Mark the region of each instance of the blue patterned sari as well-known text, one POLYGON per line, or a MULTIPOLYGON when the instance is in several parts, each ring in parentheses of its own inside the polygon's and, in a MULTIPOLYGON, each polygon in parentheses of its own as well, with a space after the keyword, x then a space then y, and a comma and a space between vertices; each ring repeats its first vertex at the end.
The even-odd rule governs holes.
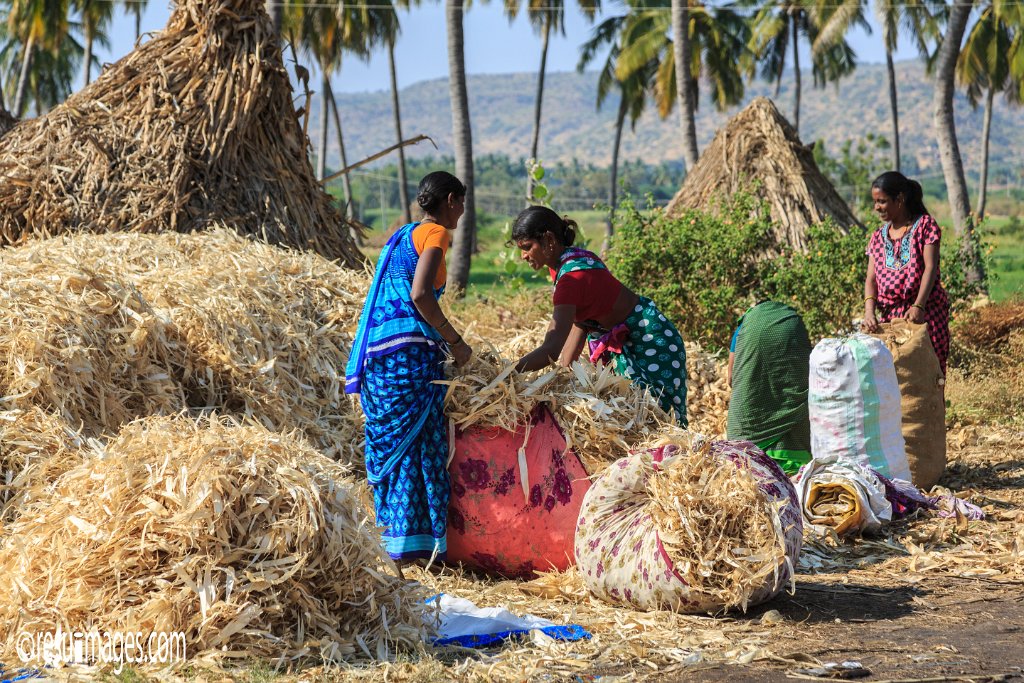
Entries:
MULTIPOLYGON (((447 518, 450 489, 447 467, 448 447, 446 421, 443 411, 444 386, 433 383, 443 377, 444 352, 439 334, 425 322, 411 301, 411 285, 419 257, 411 240, 415 222, 400 229, 386 244, 378 260, 375 277, 366 300, 346 370, 346 393, 359 393, 366 420, 365 460, 368 480, 373 488, 377 523, 382 528, 386 550, 393 559, 428 557, 445 558, 447 518)), ((434 291, 437 298, 443 291, 443 287, 434 291)))

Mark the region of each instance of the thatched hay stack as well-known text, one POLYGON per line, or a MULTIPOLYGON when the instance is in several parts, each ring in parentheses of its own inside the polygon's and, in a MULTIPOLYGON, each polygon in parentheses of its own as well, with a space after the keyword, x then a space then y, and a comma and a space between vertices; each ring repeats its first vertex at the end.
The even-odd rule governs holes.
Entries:
POLYGON ((665 210, 670 214, 677 214, 687 209, 707 209, 715 204, 714 200, 758 184, 756 192, 769 206, 778 242, 802 250, 806 247, 806 228, 829 217, 842 231, 859 223, 849 208, 817 166, 810 148, 801 143, 796 132, 768 98, 758 97, 717 132, 710 146, 705 149, 695 167, 688 172, 684 184, 665 210))
POLYGON ((361 412, 342 392, 344 364, 369 282, 367 273, 343 268, 316 255, 274 247, 223 229, 202 233, 76 235, 36 241, 0 252, 0 292, 7 303, 0 310, 0 394, 4 410, 30 414, 35 408, 54 415, 88 439, 113 434, 125 423, 140 417, 212 410, 255 420, 275 431, 298 430, 327 456, 361 463, 361 412))
POLYGON ((364 261, 350 238, 349 227, 317 182, 307 157, 308 142, 292 104, 292 93, 275 34, 261 0, 179 0, 165 30, 105 71, 101 77, 42 118, 21 122, 5 135, 0 154, 0 244, 18 243, 31 236, 81 231, 190 231, 218 223, 272 242, 308 249, 355 267, 364 261))
POLYGON ((0 552, 0 658, 16 662, 19 634, 95 629, 100 632, 183 633, 188 657, 202 656, 281 659, 307 655, 330 661, 389 657, 398 648, 412 648, 425 639, 424 592, 417 584, 400 581, 379 540, 379 535, 360 509, 345 469, 315 451, 301 439, 216 418, 198 422, 185 418, 151 418, 128 425, 111 443, 89 455, 50 484, 30 490, 21 515, 10 525, 0 552))

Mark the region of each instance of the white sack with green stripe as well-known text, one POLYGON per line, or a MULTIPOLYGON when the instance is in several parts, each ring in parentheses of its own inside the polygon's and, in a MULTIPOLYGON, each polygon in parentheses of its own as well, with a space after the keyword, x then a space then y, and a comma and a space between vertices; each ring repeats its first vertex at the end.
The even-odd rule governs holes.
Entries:
POLYGON ((901 398, 892 355, 881 340, 859 333, 846 338, 826 338, 816 345, 810 356, 809 409, 811 428, 811 448, 814 459, 853 463, 872 469, 888 477, 910 481, 911 477, 901 425, 901 398))

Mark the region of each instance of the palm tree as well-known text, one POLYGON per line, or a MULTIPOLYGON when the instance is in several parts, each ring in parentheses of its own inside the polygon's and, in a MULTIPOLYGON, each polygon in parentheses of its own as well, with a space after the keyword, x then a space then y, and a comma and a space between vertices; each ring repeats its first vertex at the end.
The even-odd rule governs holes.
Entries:
POLYGON ((935 131, 954 225, 961 240, 961 254, 966 264, 966 278, 968 283, 980 285, 984 279, 984 270, 978 247, 974 239, 974 226, 970 211, 969 196, 956 134, 953 101, 955 86, 956 67, 963 38, 973 5, 973 0, 952 0, 946 30, 937 54, 934 68, 935 84, 933 99, 935 131))
MULTIPOLYGON (((688 8, 690 55, 689 69, 684 72, 695 110, 699 107, 698 78, 703 77, 709 84, 712 100, 721 111, 743 99, 744 85, 740 64, 746 54, 750 31, 742 16, 729 8, 719 7, 713 9, 692 2, 688 8)), ((658 65, 651 91, 661 117, 666 118, 678 101, 678 83, 674 42, 670 40, 671 22, 670 0, 640 0, 628 3, 630 9, 624 20, 615 74, 621 81, 647 68, 652 60, 658 65)))
POLYGON ((942 11, 942 0, 885 0, 875 3, 876 17, 882 28, 883 43, 885 50, 889 91, 892 134, 892 169, 899 171, 901 167, 901 153, 897 87, 893 57, 898 45, 901 27, 916 46, 922 57, 929 59, 929 41, 938 38, 937 13, 942 11))
MULTIPOLYGON (((330 85, 331 76, 340 69, 344 54, 348 53, 364 59, 368 58, 374 44, 381 40, 387 26, 393 22, 394 7, 374 4, 340 2, 335 5, 315 6, 311 7, 289 6, 284 21, 289 33, 297 29, 302 47, 316 60, 321 76, 320 133, 316 172, 319 179, 325 178, 328 131, 328 117, 333 109, 342 167, 347 166, 340 115, 330 85)), ((346 172, 342 177, 347 216, 352 216, 352 192, 350 178, 346 172)))
POLYGON ((58 51, 61 43, 68 33, 69 25, 67 0, 13 0, 7 9, 6 20, 8 35, 19 40, 22 46, 22 53, 19 62, 19 74, 11 112, 18 119, 23 116, 33 59, 37 52, 43 50, 58 51))
POLYGON ((460 222, 460 229, 455 232, 452 248, 452 257, 448 273, 448 285, 459 294, 463 294, 468 284, 476 227, 473 162, 472 153, 472 137, 465 67, 463 21, 464 9, 463 0, 446 0, 447 43, 449 62, 449 83, 453 125, 453 144, 455 156, 456 174, 466 186, 465 210, 460 222))
POLYGON ((1019 5, 1012 5, 990 0, 985 6, 968 34, 957 63, 957 81, 965 88, 972 107, 977 108, 980 99, 984 97, 984 120, 982 138, 982 150, 977 213, 979 220, 984 217, 987 191, 989 148, 993 100, 997 92, 1005 92, 1010 103, 1019 103, 1024 74, 1024 49, 1021 45, 1024 33, 1021 28, 1024 17, 1019 5))
MULTIPOLYGON (((694 90, 691 86, 691 79, 685 68, 675 68, 676 87, 682 132, 683 150, 687 171, 695 167, 699 156, 697 143, 695 118, 696 106, 694 90)), ((671 16, 674 62, 678 65, 685 65, 691 62, 689 7, 690 0, 671 0, 671 16)))
POLYGON ((802 87, 802 76, 799 54, 799 44, 802 38, 812 45, 812 73, 815 86, 822 87, 852 72, 855 67, 855 54, 845 39, 845 34, 854 23, 869 30, 860 0, 772 0, 766 3, 755 0, 743 0, 743 5, 760 7, 751 20, 752 32, 750 46, 754 59, 748 62, 747 69, 752 75, 759 64, 761 76, 767 80, 775 80, 775 97, 779 93, 788 50, 792 48, 794 76, 794 103, 793 126, 798 132, 802 87))
POLYGON ((124 0, 125 8, 126 12, 132 14, 134 19, 134 30, 136 42, 140 38, 141 32, 141 21, 142 15, 148 3, 148 0, 124 0))
MULTIPOLYGON (((388 55, 393 114, 397 143, 402 143, 403 137, 401 122, 400 103, 395 56, 395 45, 400 28, 400 24, 396 13, 392 24, 386 27, 384 32, 388 55)), ((412 216, 409 196, 406 163, 404 147, 399 146, 397 151, 399 157, 398 166, 399 198, 404 219, 407 224, 412 221, 412 216)), ((410 0, 397 0, 395 5, 408 9, 410 5, 410 0)))
MULTIPOLYGON (((563 0, 526 0, 526 11, 530 23, 541 36, 541 54, 534 114, 534 125, 529 158, 537 159, 538 153, 542 106, 548 49, 552 31, 564 35, 565 4, 563 0)), ((593 19, 600 6, 600 0, 578 0, 579 7, 588 19, 593 19)), ((506 13, 510 20, 514 20, 518 14, 520 6, 518 0, 505 0, 506 13)), ((532 199, 532 174, 527 174, 527 198, 532 199)))
POLYGON ((625 80, 616 76, 618 60, 622 49, 622 30, 629 16, 621 15, 608 18, 596 27, 590 39, 581 46, 581 55, 577 69, 582 72, 605 46, 610 46, 608 53, 599 75, 596 106, 599 111, 612 91, 618 91, 619 101, 616 119, 610 175, 609 198, 609 214, 605 226, 605 235, 602 251, 607 250, 614 232, 614 216, 617 200, 617 178, 621 138, 626 117, 630 117, 631 129, 635 131, 636 123, 642 114, 658 68, 657 60, 650 60, 645 68, 634 70, 625 80))
MULTIPOLYGON (((31 65, 26 75, 25 96, 25 107, 31 104, 38 114, 44 113, 57 104, 65 100, 71 93, 83 54, 83 46, 69 33, 55 51, 34 48, 31 65)), ((5 24, 0 23, 0 72, 20 72, 24 53, 21 43, 9 35, 5 24)))
POLYGON ((83 75, 85 86, 91 82, 91 68, 94 60, 93 55, 93 49, 94 41, 98 40, 105 48, 108 44, 105 30, 113 17, 114 5, 106 0, 71 0, 71 7, 79 13, 84 42, 83 75))

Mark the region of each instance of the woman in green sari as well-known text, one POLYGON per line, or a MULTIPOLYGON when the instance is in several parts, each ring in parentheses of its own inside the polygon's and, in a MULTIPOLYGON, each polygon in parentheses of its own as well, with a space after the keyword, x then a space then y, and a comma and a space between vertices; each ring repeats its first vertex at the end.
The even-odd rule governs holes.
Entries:
POLYGON ((763 301, 750 308, 741 318, 731 341, 729 361, 729 381, 733 389, 728 412, 727 439, 751 441, 777 462, 787 474, 792 474, 811 459, 808 402, 809 361, 811 346, 806 328, 799 314, 791 307, 772 301, 763 301))

